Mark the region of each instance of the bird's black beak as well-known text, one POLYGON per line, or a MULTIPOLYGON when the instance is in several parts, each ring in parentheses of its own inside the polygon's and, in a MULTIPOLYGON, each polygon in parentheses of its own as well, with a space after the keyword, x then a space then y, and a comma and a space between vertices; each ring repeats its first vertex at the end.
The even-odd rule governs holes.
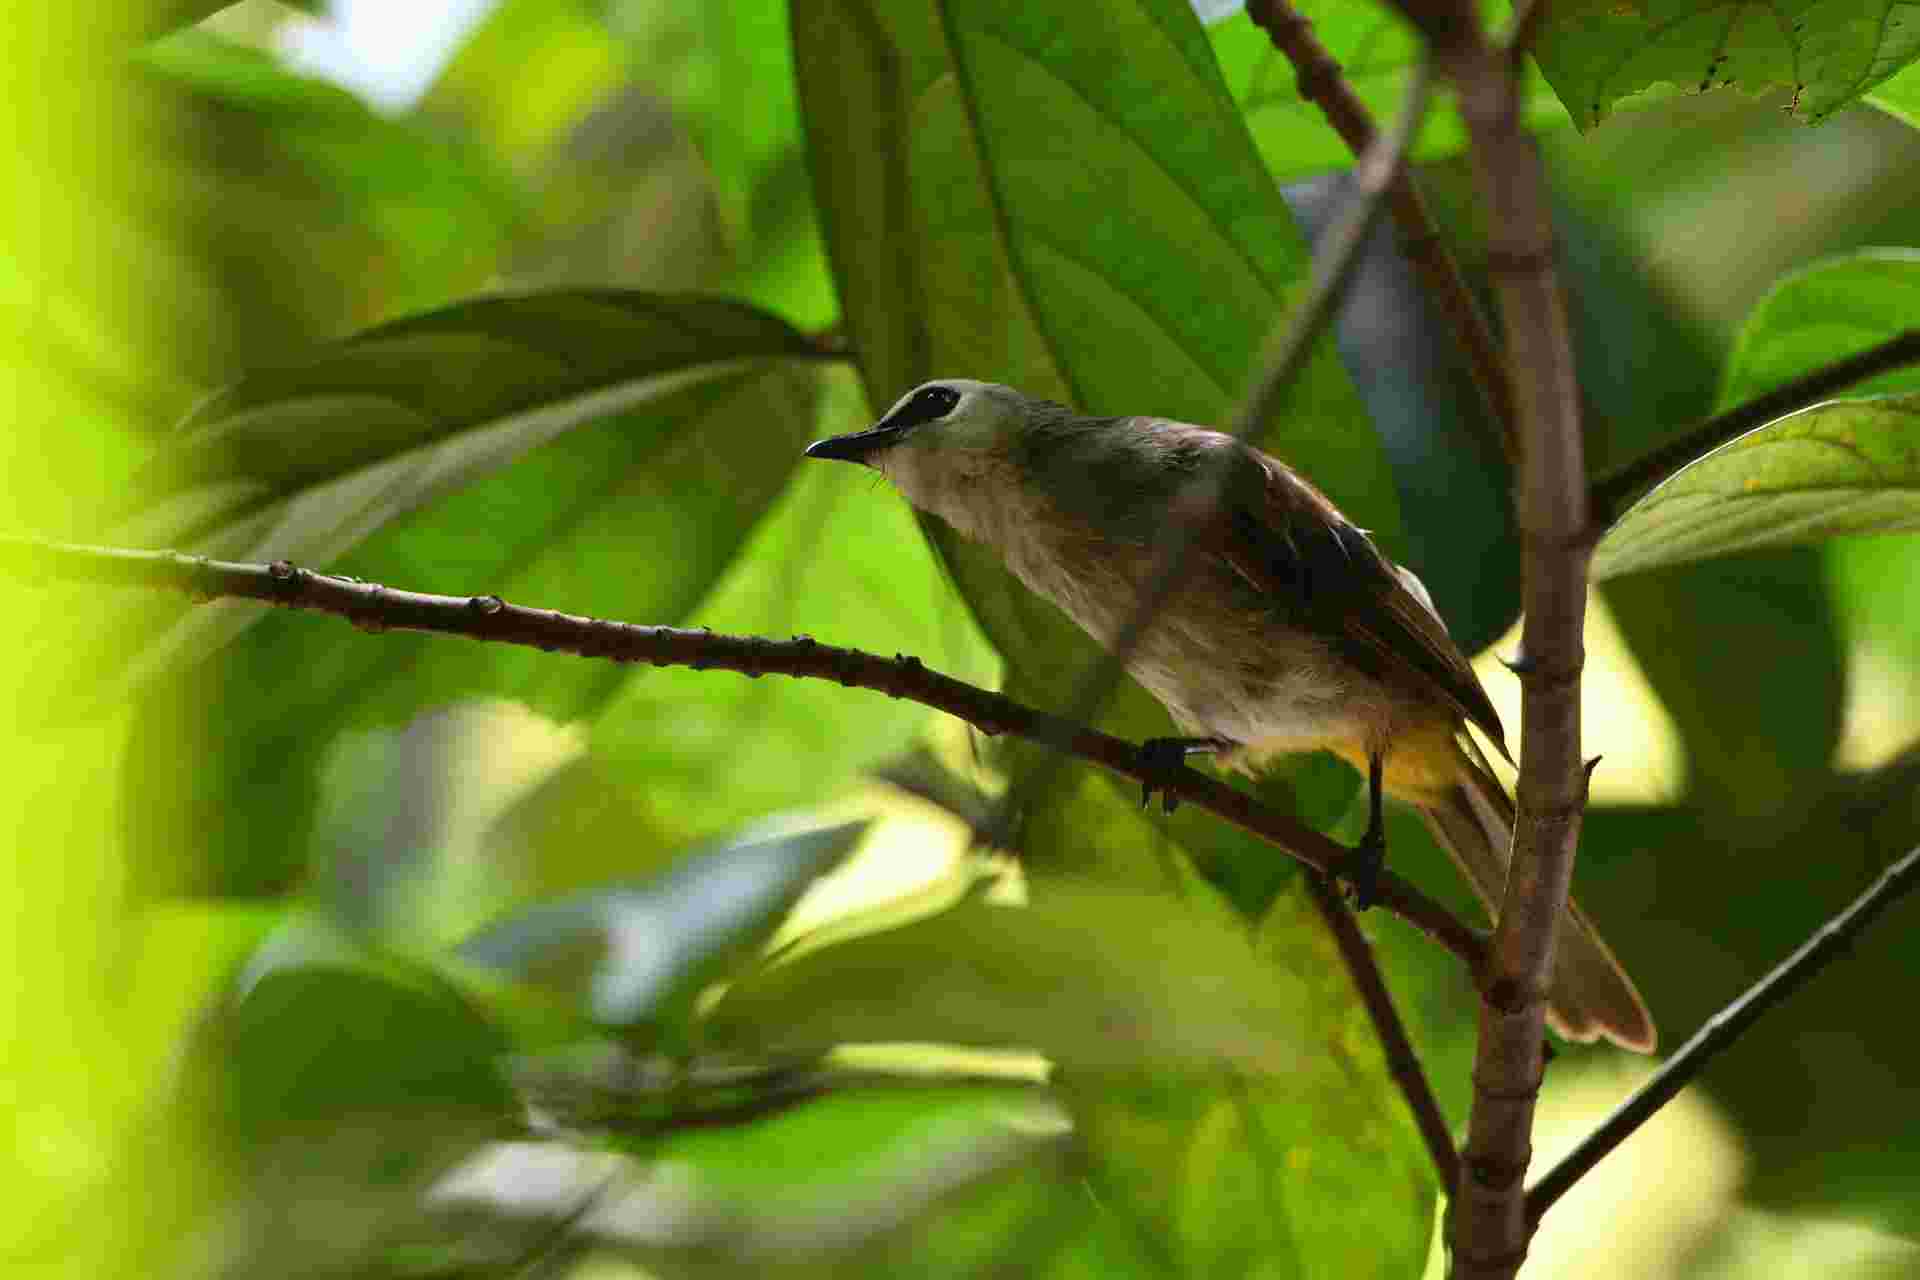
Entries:
POLYGON ((872 455, 899 442, 905 434, 905 428, 884 422, 869 429, 816 441, 805 450, 806 457, 846 461, 870 465, 872 455))

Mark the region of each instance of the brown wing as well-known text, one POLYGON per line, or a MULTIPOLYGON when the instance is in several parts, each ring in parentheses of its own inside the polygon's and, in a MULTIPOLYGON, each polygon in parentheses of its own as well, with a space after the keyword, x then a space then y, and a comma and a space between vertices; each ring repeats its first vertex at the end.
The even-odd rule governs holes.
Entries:
POLYGON ((1242 577, 1283 608, 1289 619, 1329 638, 1361 670, 1430 693, 1486 732, 1505 756, 1504 729, 1481 684, 1412 575, 1392 563, 1313 486, 1278 460, 1247 446, 1235 446, 1237 457, 1224 495, 1222 518, 1208 542, 1242 577))

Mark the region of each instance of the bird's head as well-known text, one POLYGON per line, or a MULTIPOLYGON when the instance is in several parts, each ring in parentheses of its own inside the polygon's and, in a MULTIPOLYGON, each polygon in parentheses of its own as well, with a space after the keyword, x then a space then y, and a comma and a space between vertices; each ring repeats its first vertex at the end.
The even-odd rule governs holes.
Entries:
POLYGON ((1008 468, 1015 451, 1013 446, 1051 404, 1033 400, 1008 386, 966 379, 950 378, 927 382, 906 393, 871 428, 817 441, 806 450, 806 456, 860 463, 881 472, 914 504, 950 518, 965 517, 951 509, 952 503, 984 482, 1009 482, 1008 468))

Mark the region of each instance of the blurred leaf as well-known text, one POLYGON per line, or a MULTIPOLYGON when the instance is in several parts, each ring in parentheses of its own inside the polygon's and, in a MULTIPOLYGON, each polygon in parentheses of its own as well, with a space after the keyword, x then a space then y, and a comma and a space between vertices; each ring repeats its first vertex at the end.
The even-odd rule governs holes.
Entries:
MULTIPOLYGON (((771 363, 666 397, 649 407, 577 428, 469 487, 384 529, 333 568, 367 579, 416 587, 489 592, 594 616, 676 625, 708 593, 785 482, 813 428, 814 381, 789 362, 771 363)), ((400 722, 426 708, 472 696, 515 699, 561 723, 594 715, 624 687, 666 674, 507 646, 398 634, 359 636, 330 619, 274 612, 186 680, 157 691, 143 707, 136 731, 149 746, 133 754, 141 794, 164 799, 137 814, 142 872, 161 884, 178 875, 202 891, 250 893, 282 890, 306 868, 318 762, 339 728, 400 722), (191 868, 177 866, 187 849, 195 850, 191 868)), ((619 833, 628 853, 679 835, 637 825, 619 833)))
MULTIPOLYGON (((1720 396, 1721 408, 1733 407, 1810 372, 1888 340, 1913 327, 1920 316, 1920 249, 1869 249, 1829 258, 1781 279, 1747 317, 1727 369, 1720 396)), ((1920 367, 1907 367, 1849 388, 1849 398, 1873 392, 1920 391, 1920 367)))
MULTIPOLYGON (((605 706, 592 728, 594 749, 648 777, 645 803, 655 828, 687 838, 705 838, 758 813, 816 801, 863 767, 906 748, 936 714, 920 704, 817 680, 761 679, 670 668, 627 683, 605 706)), ((876 495, 872 477, 853 468, 805 464, 726 572, 691 619, 725 632, 775 636, 804 633, 835 643, 866 643, 884 653, 908 653, 957 678, 990 682, 996 668, 992 654, 941 576, 904 503, 876 495)), ((836 370, 824 381, 821 434, 846 429, 860 409, 853 381, 836 370)))
POLYGON ((1718 820, 1744 819, 1739 831, 1723 833, 1729 841, 1748 838, 1739 832, 1776 828, 1812 800, 1826 781, 1842 722, 1846 669, 1820 555, 1809 549, 1787 547, 1615 577, 1603 589, 1633 653, 1678 728, 1687 753, 1689 793, 1718 820))
MULTIPOLYGON (((383 252, 375 275, 385 286, 378 298, 362 302, 369 312, 390 312, 442 304, 454 291, 478 287, 491 272, 511 227, 522 215, 523 196, 482 150, 406 120, 380 115, 343 88, 291 72, 269 54, 199 29, 181 31, 141 49, 135 61, 143 68, 246 121, 250 137, 227 138, 229 163, 251 151, 282 157, 375 236, 383 252)), ((261 160, 254 158, 255 172, 243 172, 244 161, 230 174, 236 186, 259 183, 261 160)))
POLYGON ((522 166, 557 140, 585 114, 619 87, 625 73, 621 48, 585 5, 544 0, 497 0, 449 59, 417 108, 428 119, 452 119, 522 166))
MULTIPOLYGON (((1629 970, 1651 979, 1647 991, 1662 1027, 1687 1035, 1769 970, 1868 885, 1891 859, 1920 839, 1920 788, 1910 762, 1904 771, 1858 777, 1827 789, 1788 821, 1749 827, 1733 842, 1690 809, 1595 809, 1587 815, 1581 862, 1594 864, 1584 894, 1629 970)), ((1906 1083, 1920 1067, 1920 1044, 1903 1018, 1890 1016, 1886 993, 1914 963, 1913 929, 1920 920, 1920 902, 1895 903, 1862 941, 1715 1062, 1701 1083, 1735 1121, 1751 1158, 1742 1197, 1752 1204, 1872 1221, 1907 1234, 1920 1230, 1920 1210, 1899 1176, 1920 1153, 1920 1117, 1906 1099, 1906 1083)))
POLYGON ((593 1017, 605 1024, 678 1023, 701 991, 766 942, 784 915, 810 883, 842 861, 866 831, 864 822, 830 828, 745 839, 710 851, 688 855, 656 879, 588 890, 517 911, 460 944, 459 955, 467 962, 580 992, 593 1017))
MULTIPOLYGON (((1353 166, 1354 155, 1316 105, 1301 98, 1293 65, 1252 21, 1241 14, 1210 28, 1209 36, 1223 73, 1263 159, 1279 181, 1353 166)), ((1313 24, 1313 34, 1342 67, 1347 84, 1381 125, 1392 118, 1403 101, 1408 80, 1424 44, 1389 6, 1360 5, 1344 0, 1300 0, 1291 6, 1313 24)), ((1450 96, 1436 101, 1410 151, 1414 161, 1431 160, 1457 154, 1466 148, 1466 128, 1450 96)), ((1566 127, 1568 115, 1542 75, 1529 64, 1523 80, 1521 107, 1523 124, 1532 132, 1566 127)), ((1511 6, 1503 2, 1479 6, 1491 22, 1504 23, 1511 6)))
MULTIPOLYGON (((675 393, 768 367, 770 361, 818 355, 803 336, 764 312, 719 299, 662 297, 609 290, 577 290, 484 299, 393 322, 249 375, 196 409, 162 463, 166 493, 132 522, 128 537, 242 560, 285 558, 307 565, 329 565, 383 526, 481 479, 574 428, 648 405, 671 410, 675 393)), ((261 616, 260 607, 229 603, 193 612, 147 645, 134 670, 140 675, 200 658, 261 616)))
POLYGON ((805 953, 734 985, 713 1012, 707 1025, 714 1039, 767 1053, 819 1051, 846 1042, 929 1041, 988 1047, 1033 1047, 1073 1070, 1120 1074, 1232 1063, 1251 1073, 1298 1073, 1304 1081, 1316 1068, 1298 1040, 1303 1026, 1297 992, 1268 972, 1242 933, 1222 915, 1206 918, 1160 896, 1084 883, 1049 883, 1031 907, 1000 906, 978 897, 902 927, 805 953))
POLYGON ((704 1128, 647 1144, 645 1161, 613 1151, 584 1150, 557 1143, 495 1143, 435 1186, 428 1202, 443 1217, 522 1224, 534 1239, 560 1224, 674 1276, 682 1262, 780 1267, 849 1250, 908 1221, 954 1190, 1015 1164, 1044 1160, 1069 1131, 1058 1105, 1037 1089, 903 1087, 834 1094, 750 1124, 704 1128))
POLYGON ((1590 130, 1626 99, 1641 91, 1694 92, 1736 86, 1749 95, 1775 90, 1791 92, 1793 114, 1814 124, 1879 84, 1920 55, 1920 29, 1901 23, 1896 0, 1870 0, 1857 4, 1804 4, 1788 12, 1699 0, 1655 7, 1600 0, 1571 0, 1550 11, 1534 47, 1538 62, 1580 128, 1590 130))
POLYGON ((1881 83, 1865 95, 1866 101, 1914 129, 1920 129, 1920 67, 1911 65, 1881 83))
POLYGON ((1599 579, 1750 549, 1802 544, 1839 536, 1920 529, 1920 394, 1821 404, 1754 430, 1683 469, 1633 504, 1608 531, 1595 551, 1592 574, 1599 579))
POLYGON ((283 1274, 328 1273, 357 1256, 383 1233, 416 1217, 419 1192, 511 1117, 514 1105, 494 1062, 507 1046, 499 1032, 430 978, 416 977, 344 942, 302 942, 311 927, 297 924, 267 943, 231 1003, 205 1029, 193 1082, 206 1088, 207 1116, 224 1144, 234 1184, 217 1233, 199 1244, 214 1253, 215 1270, 236 1275, 268 1266, 283 1274), (301 1241, 300 1257, 284 1257, 290 1239, 301 1241))
POLYGON ((1302 1000, 1297 1022, 1303 1051, 1311 1055, 1305 1069, 1268 1077, 1225 1071, 1212 1080, 1178 1076, 1139 1083, 1065 1075, 1062 1084, 1110 1202, 1168 1245, 1177 1275, 1415 1275, 1427 1253, 1436 1185, 1423 1146, 1385 1067, 1375 1035, 1319 916, 1296 883, 1260 926, 1260 950, 1271 977, 1302 1000))
POLYGON ((729 225, 747 253, 760 229, 753 226, 749 201, 757 188, 788 151, 797 151, 801 143, 790 43, 787 37, 786 5, 779 0, 749 0, 721 6, 679 6, 643 0, 597 0, 606 22, 630 50, 637 76, 670 102, 678 119, 692 132, 729 225))

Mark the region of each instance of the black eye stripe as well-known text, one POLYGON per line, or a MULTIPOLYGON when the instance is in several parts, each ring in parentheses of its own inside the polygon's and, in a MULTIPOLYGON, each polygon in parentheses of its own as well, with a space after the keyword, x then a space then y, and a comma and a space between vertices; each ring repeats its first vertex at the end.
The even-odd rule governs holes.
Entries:
POLYGON ((960 392, 945 386, 929 386, 917 391, 891 416, 882 425, 901 430, 940 419, 951 411, 961 399, 960 392))

